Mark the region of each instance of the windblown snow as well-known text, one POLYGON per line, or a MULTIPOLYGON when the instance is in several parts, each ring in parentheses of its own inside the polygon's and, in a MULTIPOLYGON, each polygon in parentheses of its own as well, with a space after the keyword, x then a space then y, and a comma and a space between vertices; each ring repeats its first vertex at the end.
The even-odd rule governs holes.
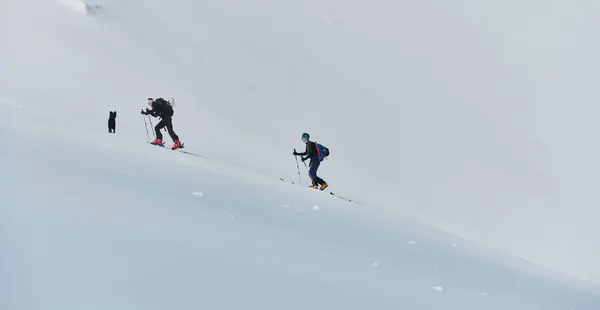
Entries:
POLYGON ((303 1, 152 1, 0 0, 0 197, 0 310, 68 309, 489 309, 600 310, 599 234, 597 229, 595 177, 600 150, 596 145, 593 80, 600 67, 594 23, 600 4, 590 1, 563 2, 505 1, 501 3, 309 0, 303 1), (185 145, 185 153, 147 144, 153 130, 140 114, 148 97, 176 98, 174 128, 185 145), (309 183, 306 168, 292 157, 292 149, 302 149, 301 132, 330 147, 332 154, 318 171, 332 186, 323 192, 301 188, 309 183), (116 134, 107 133, 108 111, 118 111, 116 134))

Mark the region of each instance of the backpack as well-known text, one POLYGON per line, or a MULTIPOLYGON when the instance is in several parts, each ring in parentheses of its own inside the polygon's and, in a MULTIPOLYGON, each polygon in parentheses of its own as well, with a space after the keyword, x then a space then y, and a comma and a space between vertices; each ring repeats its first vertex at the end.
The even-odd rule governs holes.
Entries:
POLYGON ((171 105, 169 101, 167 101, 162 98, 158 98, 154 101, 157 103, 161 105, 169 105, 169 106, 171 105))
POLYGON ((330 152, 328 148, 319 143, 315 142, 318 156, 319 160, 320 161, 324 160, 326 157, 330 155, 330 152))

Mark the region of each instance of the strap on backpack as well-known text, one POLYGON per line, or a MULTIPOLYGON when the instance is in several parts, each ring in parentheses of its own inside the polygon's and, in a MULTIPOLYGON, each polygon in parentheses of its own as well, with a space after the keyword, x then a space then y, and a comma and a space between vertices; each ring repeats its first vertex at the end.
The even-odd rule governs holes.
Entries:
POLYGON ((322 160, 319 146, 318 142, 315 141, 315 143, 316 147, 319 160, 322 160))

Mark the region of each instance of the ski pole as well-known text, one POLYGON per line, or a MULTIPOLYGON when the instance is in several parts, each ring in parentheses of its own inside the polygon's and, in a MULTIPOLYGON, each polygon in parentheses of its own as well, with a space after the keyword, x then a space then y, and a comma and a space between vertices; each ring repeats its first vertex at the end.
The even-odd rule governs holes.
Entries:
POLYGON ((149 142, 150 142, 150 138, 148 130, 147 125, 146 119, 144 115, 142 115, 143 117, 144 122, 147 135, 148 141, 149 142))
MULTIPOLYGON (((299 177, 299 179, 301 187, 303 187, 301 176, 299 168, 298 156, 295 156, 297 165, 297 169, 299 177)), ((294 151, 296 151, 295 148, 294 151)))
POLYGON ((303 163, 306 169, 309 176, 313 183, 314 185, 314 180, 307 165, 305 161, 303 161, 303 163))
MULTIPOLYGON (((148 118, 150 122, 151 128, 152 129, 154 128, 154 125, 152 123, 151 118, 148 114, 148 118)), ((154 139, 156 139, 156 135, 154 131, 155 130, 152 130, 153 134, 154 139)))

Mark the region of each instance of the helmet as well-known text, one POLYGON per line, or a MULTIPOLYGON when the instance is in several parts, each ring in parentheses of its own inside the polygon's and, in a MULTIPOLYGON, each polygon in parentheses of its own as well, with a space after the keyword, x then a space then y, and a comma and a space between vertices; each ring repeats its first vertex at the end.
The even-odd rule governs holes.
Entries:
POLYGON ((303 133, 302 136, 302 138, 308 140, 310 139, 310 135, 307 133, 303 133))

